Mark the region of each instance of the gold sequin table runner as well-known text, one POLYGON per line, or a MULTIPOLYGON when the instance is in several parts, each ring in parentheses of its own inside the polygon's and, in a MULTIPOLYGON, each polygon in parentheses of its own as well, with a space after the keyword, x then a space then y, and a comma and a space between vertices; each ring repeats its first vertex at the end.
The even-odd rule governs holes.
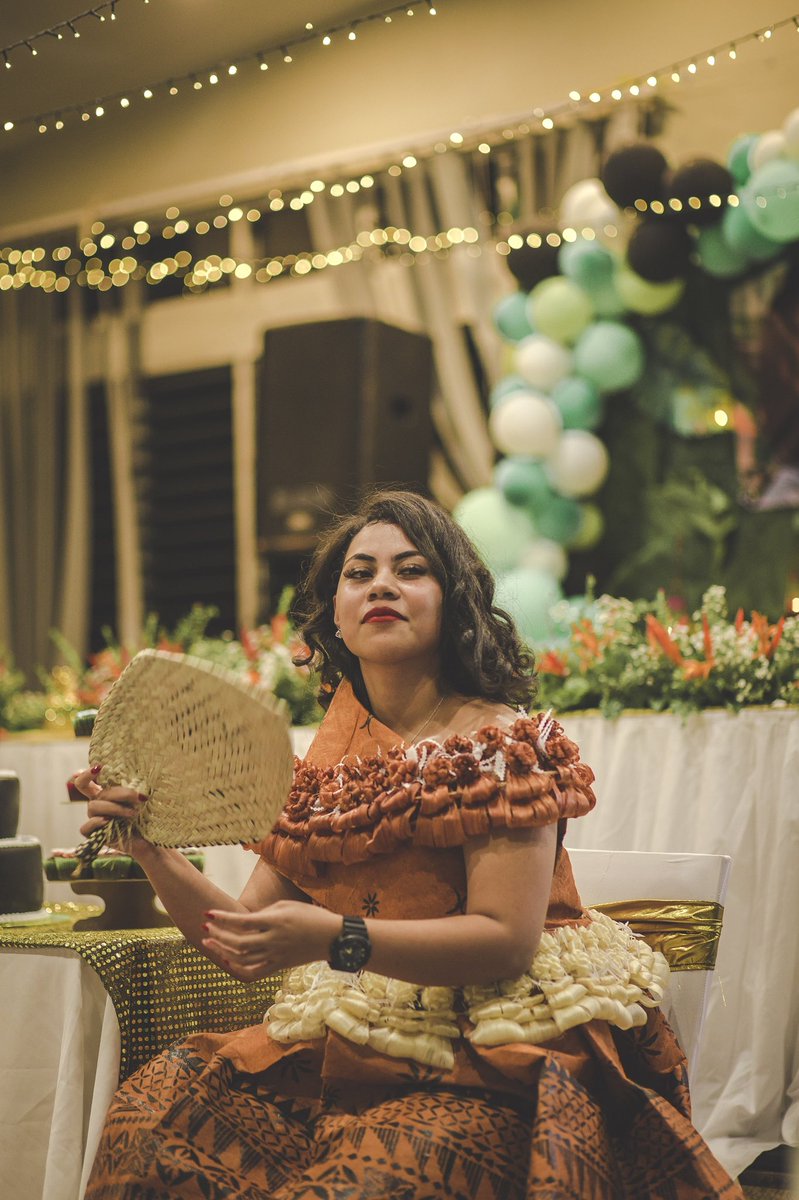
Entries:
POLYGON ((196 1032, 233 1030, 260 1023, 280 984, 279 976, 248 983, 234 980, 188 944, 176 928, 137 930, 75 932, 63 926, 57 927, 0 928, 0 949, 31 949, 58 948, 74 951, 96 972, 112 1000, 119 1024, 121 1045, 120 1081, 170 1044, 196 1032))

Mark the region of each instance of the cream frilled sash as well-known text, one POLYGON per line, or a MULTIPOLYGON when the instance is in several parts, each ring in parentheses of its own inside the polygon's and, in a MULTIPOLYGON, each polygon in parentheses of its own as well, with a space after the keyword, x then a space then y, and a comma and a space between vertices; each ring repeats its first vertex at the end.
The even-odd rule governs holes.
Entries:
POLYGON ((544 932, 531 968, 518 979, 460 989, 418 986, 366 972, 356 976, 332 970, 326 963, 313 963, 290 971, 265 1019, 271 1038, 286 1043, 322 1038, 330 1028, 348 1040, 394 1057, 410 1059, 447 1070, 454 1066, 454 1044, 461 1036, 457 1015, 465 1013, 473 1027, 465 1034, 474 1045, 494 1046, 512 1043, 539 1044, 597 1018, 623 1029, 646 1023, 646 1009, 660 1004, 669 970, 665 957, 623 926, 600 913, 589 910, 587 925, 566 926, 544 932))

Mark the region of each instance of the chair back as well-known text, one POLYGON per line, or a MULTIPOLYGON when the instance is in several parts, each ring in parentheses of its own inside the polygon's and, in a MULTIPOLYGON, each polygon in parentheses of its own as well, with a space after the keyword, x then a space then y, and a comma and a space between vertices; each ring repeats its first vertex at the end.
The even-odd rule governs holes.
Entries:
POLYGON ((663 1008, 687 1056, 691 1075, 695 1075, 701 1044, 702 1025, 708 1004, 731 864, 730 856, 714 854, 570 849, 569 854, 578 891, 586 908, 602 908, 608 915, 624 921, 665 954, 672 972, 663 1008))

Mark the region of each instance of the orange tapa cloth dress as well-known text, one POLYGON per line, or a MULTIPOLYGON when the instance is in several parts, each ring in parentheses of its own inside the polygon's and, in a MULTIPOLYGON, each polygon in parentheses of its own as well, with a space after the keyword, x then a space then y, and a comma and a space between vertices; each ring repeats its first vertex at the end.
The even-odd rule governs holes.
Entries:
POLYGON ((545 931, 534 961, 525 976, 488 987, 420 987, 369 973, 348 975, 319 962, 289 971, 263 1024, 233 1033, 196 1035, 156 1057, 127 1080, 113 1101, 86 1195, 87 1200, 157 1200, 167 1196, 215 1200, 377 1200, 704 1200, 743 1197, 690 1123, 685 1057, 657 1006, 667 969, 662 958, 617 923, 582 908, 562 839, 567 819, 585 814, 594 806, 593 775, 558 724, 539 717, 409 748, 361 707, 347 683, 340 686, 304 762, 297 760, 292 791, 273 832, 255 849, 318 904, 338 913, 374 919, 428 919, 463 913, 467 902, 463 843, 494 831, 558 823, 558 848, 545 931))

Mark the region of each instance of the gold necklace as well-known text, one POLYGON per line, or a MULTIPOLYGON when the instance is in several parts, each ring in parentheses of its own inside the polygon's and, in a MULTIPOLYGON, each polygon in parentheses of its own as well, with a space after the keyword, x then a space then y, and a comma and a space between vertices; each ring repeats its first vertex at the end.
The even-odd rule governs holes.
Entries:
POLYGON ((445 697, 442 695, 434 707, 412 737, 407 742, 408 745, 414 745, 420 735, 433 719, 441 707, 445 697))

